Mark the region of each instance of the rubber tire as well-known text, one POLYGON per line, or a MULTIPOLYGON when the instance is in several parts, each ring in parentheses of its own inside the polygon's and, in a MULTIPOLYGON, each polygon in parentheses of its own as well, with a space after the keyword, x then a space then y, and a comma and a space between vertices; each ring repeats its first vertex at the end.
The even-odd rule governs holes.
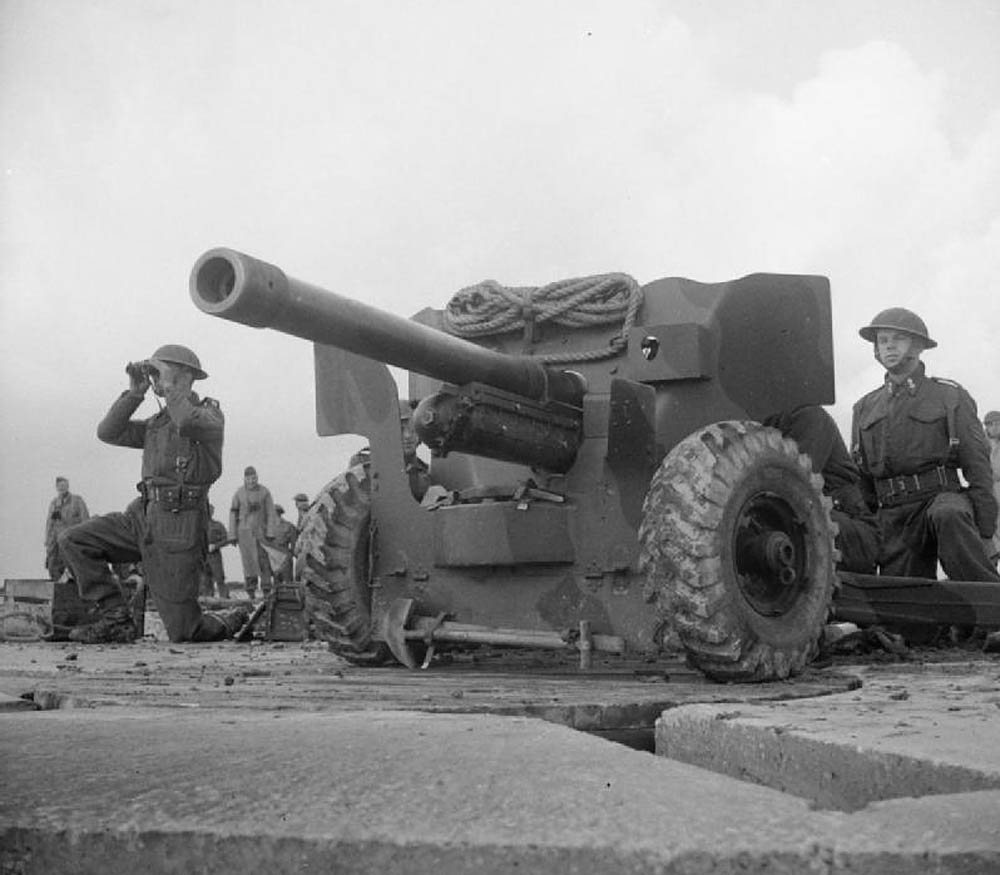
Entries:
POLYGON ((688 664, 715 680, 744 682, 780 680, 796 674, 817 654, 819 639, 828 616, 836 581, 835 525, 830 520, 831 501, 822 493, 823 481, 793 441, 758 423, 729 421, 711 425, 685 438, 666 456, 652 480, 645 500, 639 534, 641 571, 646 575, 645 587, 685 648, 688 664), (745 590, 749 577, 739 573, 736 544, 748 511, 758 502, 785 510, 799 522, 772 530, 792 529, 797 542, 796 560, 804 586, 784 587, 776 615, 768 616, 753 607, 745 590))
POLYGON ((307 511, 296 546, 296 573, 305 584, 307 618, 314 635, 328 643, 330 649, 353 664, 365 666, 383 665, 395 661, 386 644, 372 639, 370 572, 371 518, 370 481, 364 466, 356 465, 327 484, 307 511))

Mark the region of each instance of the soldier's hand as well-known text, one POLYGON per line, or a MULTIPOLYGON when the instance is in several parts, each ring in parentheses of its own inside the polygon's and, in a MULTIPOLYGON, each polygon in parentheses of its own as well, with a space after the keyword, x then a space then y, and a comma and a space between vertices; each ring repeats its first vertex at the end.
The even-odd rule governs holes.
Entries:
POLYGON ((131 362, 125 367, 129 378, 129 391, 136 395, 144 396, 151 384, 146 370, 137 364, 131 362))

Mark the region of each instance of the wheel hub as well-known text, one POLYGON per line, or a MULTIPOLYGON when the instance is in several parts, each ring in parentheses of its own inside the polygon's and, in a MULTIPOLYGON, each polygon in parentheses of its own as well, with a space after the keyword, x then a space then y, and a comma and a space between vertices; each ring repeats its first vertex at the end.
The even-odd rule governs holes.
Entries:
POLYGON ((806 553, 804 529, 790 505, 779 496, 771 494, 759 494, 748 500, 741 510, 735 530, 734 551, 737 575, 741 591, 749 604, 759 613, 766 616, 779 616, 791 608, 803 587, 806 553))

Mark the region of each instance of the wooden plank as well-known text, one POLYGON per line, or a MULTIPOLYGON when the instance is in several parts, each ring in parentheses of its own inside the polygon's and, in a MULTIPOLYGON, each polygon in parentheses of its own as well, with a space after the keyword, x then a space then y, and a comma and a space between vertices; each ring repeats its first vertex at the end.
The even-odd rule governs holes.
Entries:
POLYGON ((842 584, 834 599, 834 612, 837 619, 856 623, 863 626, 881 624, 980 626, 990 628, 1000 628, 1000 584, 987 582, 940 580, 841 573, 842 584))

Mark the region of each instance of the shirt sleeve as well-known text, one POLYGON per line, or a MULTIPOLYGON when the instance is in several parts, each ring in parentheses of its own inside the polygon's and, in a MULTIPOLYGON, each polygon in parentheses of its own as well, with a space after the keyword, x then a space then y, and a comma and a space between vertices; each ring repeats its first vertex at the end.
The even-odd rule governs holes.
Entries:
POLYGON ((278 525, 278 518, 274 506, 273 499, 269 491, 264 488, 263 507, 266 529, 266 537, 272 541, 276 536, 278 525))
POLYGON ((865 457, 860 434, 859 422, 863 411, 863 399, 854 405, 852 413, 851 440, 850 454, 858 470, 859 484, 864 502, 871 511, 875 512, 878 507, 877 495, 874 483, 874 479, 870 471, 868 461, 865 457))
POLYGON ((998 511, 997 502, 993 492, 993 476, 988 443, 973 398, 963 389, 958 389, 959 400, 956 412, 956 430, 959 441, 958 450, 958 460, 968 485, 968 495, 972 504, 979 534, 984 538, 992 537, 996 529, 998 511))
POLYGON ((234 540, 238 537, 238 526, 240 514, 240 493, 238 490, 234 495, 232 500, 229 521, 229 537, 234 540))
POLYGON ((142 402, 143 397, 126 390, 114 402, 98 426, 97 435, 102 442, 117 446, 140 448, 144 446, 146 430, 146 422, 141 420, 131 420, 131 416, 142 402))

